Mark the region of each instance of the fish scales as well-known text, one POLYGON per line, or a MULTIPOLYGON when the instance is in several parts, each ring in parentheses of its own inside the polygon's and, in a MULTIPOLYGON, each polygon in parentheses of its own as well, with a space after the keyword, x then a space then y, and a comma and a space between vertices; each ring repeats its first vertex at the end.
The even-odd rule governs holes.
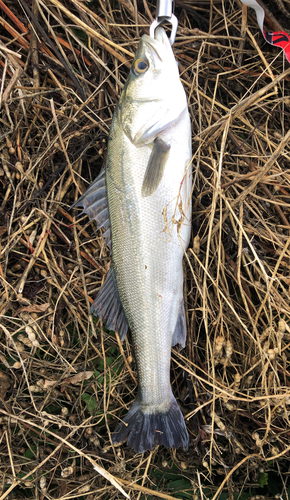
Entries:
MULTIPOLYGON (((154 39, 144 35, 140 42, 131 71, 114 114, 109 139, 105 174, 111 235, 112 259, 110 279, 115 283, 110 289, 110 297, 101 290, 92 307, 92 311, 120 332, 123 340, 128 325, 132 333, 138 374, 138 393, 136 399, 128 413, 112 435, 113 442, 118 443, 127 438, 127 442, 138 454, 154 447, 157 442, 169 447, 188 446, 188 435, 182 414, 173 395, 170 382, 171 346, 178 343, 184 346, 186 334, 183 291, 183 276, 182 259, 190 238, 191 207, 190 203, 191 181, 191 130, 186 98, 171 47, 163 28, 158 28, 154 39), (108 299, 112 304, 112 292, 115 287, 117 307, 107 307, 108 299)), ((84 211, 100 223, 93 207, 98 198, 99 188, 94 191, 94 183, 76 204, 84 206, 84 211)))

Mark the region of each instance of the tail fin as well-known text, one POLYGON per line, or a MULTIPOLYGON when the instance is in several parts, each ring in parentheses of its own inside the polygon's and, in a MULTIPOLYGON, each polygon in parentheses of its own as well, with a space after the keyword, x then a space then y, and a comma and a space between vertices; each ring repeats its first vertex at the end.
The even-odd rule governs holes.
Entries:
POLYGON ((175 398, 172 396, 170 408, 165 412, 148 413, 148 407, 146 412, 142 411, 142 407, 136 398, 131 408, 121 423, 117 427, 114 433, 112 433, 112 440, 114 444, 122 443, 127 438, 127 445, 133 449, 137 453, 143 453, 147 450, 153 450, 156 444, 164 445, 169 448, 175 447, 176 448, 182 447, 187 450, 189 442, 189 437, 183 416, 175 398))

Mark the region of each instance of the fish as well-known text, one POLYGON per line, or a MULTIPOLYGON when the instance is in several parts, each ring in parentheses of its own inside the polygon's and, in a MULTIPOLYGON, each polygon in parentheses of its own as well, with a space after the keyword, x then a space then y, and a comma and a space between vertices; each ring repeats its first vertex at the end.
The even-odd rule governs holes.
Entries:
POLYGON ((96 221, 98 228, 104 227, 103 235, 111 251, 111 266, 104 283, 91 307, 91 312, 103 321, 107 329, 116 331, 123 342, 129 327, 132 335, 138 375, 138 390, 136 398, 128 412, 112 434, 113 444, 119 444, 127 439, 127 443, 137 454, 154 449, 156 443, 163 446, 188 449, 189 437, 184 418, 172 391, 170 380, 171 347, 177 344, 184 348, 186 340, 186 321, 183 288, 183 257, 189 243, 191 232, 191 190, 192 184, 191 161, 191 126, 186 95, 180 79, 178 66, 164 28, 158 26, 153 37, 143 35, 139 43, 132 66, 114 113, 108 140, 107 157, 105 167, 93 183, 74 205, 83 207, 83 212, 96 221))

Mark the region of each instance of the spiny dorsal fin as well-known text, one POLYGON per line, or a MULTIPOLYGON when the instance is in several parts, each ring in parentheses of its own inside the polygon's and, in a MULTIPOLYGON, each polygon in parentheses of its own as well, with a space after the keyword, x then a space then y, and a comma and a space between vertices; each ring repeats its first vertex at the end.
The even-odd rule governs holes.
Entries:
POLYGON ((104 235, 103 235, 109 248, 111 248, 111 242, 110 223, 108 206, 106 189, 105 170, 104 168, 84 194, 73 204, 71 208, 75 206, 80 206, 84 209, 79 215, 86 213, 91 219, 96 221, 98 230, 102 227, 105 229, 104 235))
POLYGON ((163 175, 166 162, 168 157, 169 151, 171 146, 162 139, 158 137, 154 140, 154 145, 149 159, 144 178, 141 193, 143 197, 151 196, 156 190, 161 180, 163 175))

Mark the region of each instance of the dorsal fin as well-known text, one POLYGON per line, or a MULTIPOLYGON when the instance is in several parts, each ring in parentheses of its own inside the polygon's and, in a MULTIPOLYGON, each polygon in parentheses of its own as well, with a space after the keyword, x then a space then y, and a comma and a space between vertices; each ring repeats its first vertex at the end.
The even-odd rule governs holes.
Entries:
POLYGON ((99 317, 103 322, 107 321, 105 325, 108 330, 113 330, 118 332, 121 342, 125 339, 127 333, 128 327, 123 308, 120 301, 114 272, 111 266, 104 283, 91 307, 90 312, 99 317))
POLYGON ((102 227, 106 230, 103 235, 109 248, 111 248, 111 236, 109 214, 107 198, 105 174, 106 170, 104 168, 92 184, 82 196, 73 204, 71 208, 77 206, 81 206, 83 210, 80 215, 86 213, 91 219, 96 221, 98 230, 102 227))

